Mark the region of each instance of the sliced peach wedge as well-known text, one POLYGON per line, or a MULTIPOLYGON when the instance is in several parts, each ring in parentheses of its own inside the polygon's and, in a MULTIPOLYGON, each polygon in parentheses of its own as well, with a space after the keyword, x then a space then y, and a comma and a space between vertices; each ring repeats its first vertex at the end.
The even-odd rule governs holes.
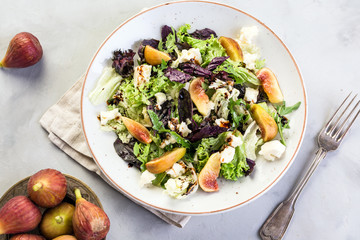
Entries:
POLYGON ((209 115, 212 108, 212 102, 210 102, 209 98, 206 94, 204 88, 203 90, 202 83, 204 82, 204 78, 202 77, 198 77, 191 81, 189 88, 189 91, 192 102, 193 101, 196 106, 198 111, 204 116, 208 116, 209 115))
POLYGON ((243 54, 241 49, 239 45, 236 41, 231 38, 230 38, 222 36, 219 39, 219 41, 222 46, 226 51, 227 55, 229 56, 231 60, 238 62, 242 62, 243 60, 243 54))
POLYGON ((260 80, 261 84, 271 103, 279 103, 283 102, 284 98, 278 83, 278 81, 274 73, 268 68, 263 68, 258 71, 256 75, 259 80, 260 80))
POLYGON ((150 172, 154 174, 162 173, 163 172, 169 169, 173 166, 173 164, 180 160, 184 156, 186 152, 186 148, 175 148, 167 152, 161 156, 150 161, 146 163, 146 169, 150 172))
POLYGON ((166 61, 166 62, 170 60, 171 59, 169 55, 167 53, 163 52, 160 51, 154 48, 149 45, 146 45, 144 51, 144 55, 145 61, 149 64, 154 66, 157 65, 161 64, 162 60, 166 61))
POLYGON ((200 172, 198 178, 199 184, 202 190, 206 192, 214 192, 219 190, 218 184, 216 179, 218 178, 220 171, 221 164, 220 159, 220 154, 221 153, 217 152, 210 156, 208 160, 203 168, 200 172))
POLYGON ((261 132, 262 137, 265 142, 272 140, 277 135, 278 131, 278 127, 275 121, 264 108, 257 104, 252 104, 250 108, 251 113, 253 118, 259 127, 261 132))
POLYGON ((148 144, 152 142, 151 134, 150 133, 146 127, 145 127, 141 124, 129 118, 125 117, 121 117, 122 120, 129 133, 139 141, 143 143, 148 144))

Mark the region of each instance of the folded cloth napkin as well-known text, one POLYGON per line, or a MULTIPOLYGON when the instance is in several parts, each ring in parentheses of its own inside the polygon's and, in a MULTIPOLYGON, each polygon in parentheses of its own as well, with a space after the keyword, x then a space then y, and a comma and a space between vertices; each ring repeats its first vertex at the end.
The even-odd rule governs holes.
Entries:
MULTIPOLYGON (((48 136, 51 141, 73 159, 89 170, 97 173, 100 177, 117 190, 119 190, 112 185, 102 173, 94 161, 89 150, 83 134, 81 123, 80 108, 81 90, 84 79, 83 75, 65 94, 58 102, 47 110, 40 120, 41 125, 49 134, 48 136)), ((186 216, 168 213, 156 210, 146 206, 140 205, 151 212, 166 222, 181 228, 189 221, 190 216, 186 216)))

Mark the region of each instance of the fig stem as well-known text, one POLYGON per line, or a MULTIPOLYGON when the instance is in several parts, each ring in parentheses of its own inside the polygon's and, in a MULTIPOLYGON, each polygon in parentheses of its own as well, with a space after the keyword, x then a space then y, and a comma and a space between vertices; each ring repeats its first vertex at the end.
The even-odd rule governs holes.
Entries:
POLYGON ((2 62, 0 62, 0 68, 4 67, 3 66, 2 62))
POLYGON ((79 188, 77 188, 73 191, 75 192, 76 200, 83 198, 82 197, 81 192, 79 188))
POLYGON ((60 216, 56 216, 55 219, 55 221, 59 224, 63 222, 63 218, 60 216))
POLYGON ((32 186, 34 187, 32 187, 35 192, 42 188, 43 184, 40 182, 39 182, 34 185, 32 186))

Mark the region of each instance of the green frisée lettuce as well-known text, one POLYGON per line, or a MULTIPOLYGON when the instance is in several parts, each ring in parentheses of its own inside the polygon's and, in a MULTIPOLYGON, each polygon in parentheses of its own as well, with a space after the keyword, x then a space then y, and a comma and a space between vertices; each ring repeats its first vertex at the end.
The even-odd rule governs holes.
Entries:
POLYGON ((107 101, 117 90, 119 86, 122 79, 122 77, 117 74, 116 73, 114 69, 109 67, 105 67, 94 89, 90 92, 89 97, 90 102, 95 105, 98 105, 107 101))
POLYGON ((227 59, 227 60, 216 68, 215 71, 216 72, 224 71, 228 73, 235 81, 235 83, 239 84, 250 83, 254 85, 260 85, 260 82, 258 78, 250 71, 244 67, 243 67, 241 63, 233 61, 229 59, 227 59))
POLYGON ((234 157, 232 161, 228 163, 223 163, 221 164, 220 175, 226 179, 235 181, 239 180, 237 179, 244 176, 246 172, 250 168, 247 163, 246 159, 245 146, 244 144, 240 145, 235 148, 235 153, 234 157))
POLYGON ((226 52, 225 50, 220 43, 218 39, 213 36, 209 39, 204 40, 191 37, 188 32, 189 28, 190 30, 190 26, 191 25, 187 24, 180 28, 177 34, 178 38, 182 42, 188 43, 191 47, 199 49, 202 57, 202 62, 203 60, 202 66, 207 66, 213 58, 218 57, 226 56, 226 52))

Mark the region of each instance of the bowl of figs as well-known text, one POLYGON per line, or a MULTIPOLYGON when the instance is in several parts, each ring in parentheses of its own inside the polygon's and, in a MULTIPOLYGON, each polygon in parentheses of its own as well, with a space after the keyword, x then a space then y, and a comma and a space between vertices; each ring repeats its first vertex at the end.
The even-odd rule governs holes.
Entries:
POLYGON ((83 182, 69 175, 64 174, 57 170, 53 169, 43 169, 13 185, 0 199, 0 240, 44 240, 48 239, 61 240, 100 240, 105 239, 110 227, 110 221, 107 215, 104 211, 100 201, 94 192, 83 182))

